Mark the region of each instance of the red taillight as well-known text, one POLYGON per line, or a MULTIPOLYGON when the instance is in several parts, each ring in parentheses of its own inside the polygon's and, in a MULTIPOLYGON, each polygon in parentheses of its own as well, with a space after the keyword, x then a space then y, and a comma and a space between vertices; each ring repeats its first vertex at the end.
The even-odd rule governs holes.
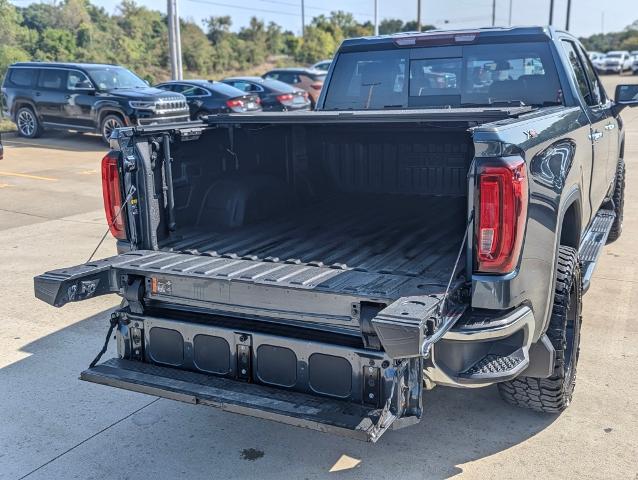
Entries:
POLYGON ((291 94, 281 94, 276 97, 277 99, 280 103, 284 103, 289 102, 293 100, 293 95, 291 94))
POLYGON ((244 102, 242 100, 238 99, 231 99, 226 101, 226 105, 230 108, 240 108, 244 106, 244 102))
POLYGON ((260 103, 261 105, 261 101, 260 97, 256 97, 254 101, 255 101, 255 103, 259 105, 260 103))
POLYGON ((509 273, 516 267, 520 252, 527 213, 527 206, 528 200, 526 170, 524 160, 504 164, 479 167, 479 198, 476 247, 477 251, 477 270, 486 273, 509 273))
POLYGON ((320 90, 322 89, 323 83, 314 83, 309 86, 315 90, 321 91, 320 90))
POLYGON ((118 152, 110 151, 102 160, 101 168, 102 172, 102 183, 104 207, 107 221, 111 234, 116 238, 122 240, 126 240, 126 227, 124 213, 122 210, 122 196, 119 172, 118 171, 118 160, 119 156, 118 152))

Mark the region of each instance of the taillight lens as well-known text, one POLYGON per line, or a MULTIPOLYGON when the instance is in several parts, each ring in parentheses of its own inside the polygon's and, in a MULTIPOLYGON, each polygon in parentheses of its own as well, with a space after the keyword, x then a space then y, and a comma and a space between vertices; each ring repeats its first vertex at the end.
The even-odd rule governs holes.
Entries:
POLYGON ((516 266, 520 253, 527 214, 528 194, 528 183, 525 164, 522 158, 511 162, 506 160, 503 164, 493 165, 486 165, 479 168, 478 191, 479 197, 476 247, 477 251, 477 271, 485 273, 510 273, 516 266))
POLYGON ((312 88, 312 89, 320 91, 322 89, 323 83, 314 83, 309 86, 312 88))
POLYGON ((231 99, 226 101, 226 105, 230 108, 240 108, 244 106, 244 102, 242 100, 238 99, 231 99))
POLYGON ((101 168, 102 174, 103 199, 106 218, 111 234, 116 238, 122 240, 126 240, 126 227, 125 212, 121 211, 122 207, 122 193, 118 165, 119 153, 111 150, 102 160, 101 168))
POLYGON ((289 102, 293 100, 293 95, 291 94, 281 94, 276 97, 277 99, 280 103, 284 103, 289 102))

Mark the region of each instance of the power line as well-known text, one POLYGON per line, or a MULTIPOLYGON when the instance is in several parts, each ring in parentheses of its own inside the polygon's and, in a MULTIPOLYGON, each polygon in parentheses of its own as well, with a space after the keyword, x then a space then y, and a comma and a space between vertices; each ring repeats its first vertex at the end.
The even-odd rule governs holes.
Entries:
POLYGON ((281 15, 286 15, 290 16, 299 17, 300 15, 299 13, 295 13, 278 10, 273 10, 257 8, 241 6, 229 4, 207 0, 186 0, 193 3, 205 4, 224 7, 255 12, 266 13, 271 13, 281 15))
MULTIPOLYGON (((295 7, 299 7, 299 3, 295 3, 278 0, 260 0, 261 2, 279 5, 283 5, 295 7)), ((315 6, 306 4, 305 7, 306 10, 312 10, 332 12, 336 10, 328 8, 315 6)), ((372 17, 373 15, 369 13, 357 12, 347 12, 355 15, 372 17)), ((253 10, 250 8, 245 8, 248 10, 253 10)))

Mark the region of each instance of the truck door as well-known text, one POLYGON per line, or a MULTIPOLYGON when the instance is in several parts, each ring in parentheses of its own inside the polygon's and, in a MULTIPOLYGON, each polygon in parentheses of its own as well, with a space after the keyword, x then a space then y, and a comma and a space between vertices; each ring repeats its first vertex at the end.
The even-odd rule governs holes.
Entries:
POLYGON ((592 209, 592 216, 596 213, 606 196, 608 189, 608 173, 609 141, 610 137, 607 126, 610 121, 610 110, 605 106, 606 99, 601 98, 601 88, 592 88, 586 72, 584 61, 578 53, 576 44, 569 40, 562 40, 561 42, 569 63, 568 68, 573 77, 581 103, 586 112, 590 122, 590 131, 589 136, 592 146, 592 169, 589 173, 591 181, 590 188, 590 198, 592 209))

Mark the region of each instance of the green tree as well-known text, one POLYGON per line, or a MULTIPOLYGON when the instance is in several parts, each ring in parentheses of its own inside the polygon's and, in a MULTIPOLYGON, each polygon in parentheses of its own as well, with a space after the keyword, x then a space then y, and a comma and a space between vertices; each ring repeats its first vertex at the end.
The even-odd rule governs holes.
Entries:
POLYGON ((8 66, 12 63, 18 61, 28 60, 30 56, 28 51, 25 50, 24 46, 32 43, 32 37, 28 29, 22 25, 23 19, 17 9, 6 0, 0 0, 0 75, 3 76, 8 66))

